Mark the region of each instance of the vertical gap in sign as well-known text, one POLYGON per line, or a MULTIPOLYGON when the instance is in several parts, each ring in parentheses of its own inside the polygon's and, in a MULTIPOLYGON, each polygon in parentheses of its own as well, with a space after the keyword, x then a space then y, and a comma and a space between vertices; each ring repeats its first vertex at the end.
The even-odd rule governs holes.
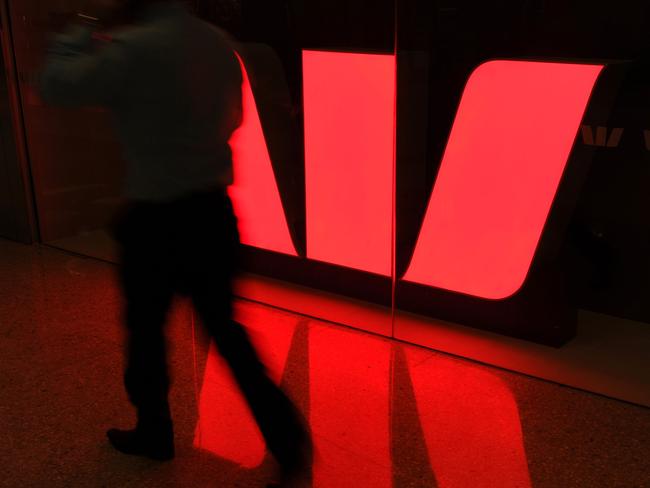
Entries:
POLYGON ((307 224, 307 258, 387 276, 391 276, 392 206, 395 119, 394 114, 395 80, 395 55, 385 55, 309 51, 303 51, 304 84, 306 208, 307 224))
POLYGON ((590 97, 603 66, 559 63, 497 60, 481 64, 469 78, 458 109, 413 256, 404 280, 488 299, 503 299, 517 293, 526 278, 580 127, 590 97))
POLYGON ((242 93, 243 117, 242 124, 231 137, 230 144, 233 156, 234 184, 229 187, 229 194, 233 201, 237 217, 241 240, 243 244, 290 255, 298 255, 290 235, 271 161, 254 96, 245 66, 240 57, 243 78, 242 93))
MULTIPOLYGON (((393 74, 394 83, 393 98, 393 145, 391 199, 391 302, 391 337, 395 337, 395 324, 397 304, 396 301, 397 276, 396 256, 397 250, 397 126, 398 94, 397 90, 399 69, 398 58, 398 30, 399 12, 397 0, 394 4, 394 38, 393 51, 394 55, 393 74)), ((391 397, 393 384, 391 380, 391 397)))

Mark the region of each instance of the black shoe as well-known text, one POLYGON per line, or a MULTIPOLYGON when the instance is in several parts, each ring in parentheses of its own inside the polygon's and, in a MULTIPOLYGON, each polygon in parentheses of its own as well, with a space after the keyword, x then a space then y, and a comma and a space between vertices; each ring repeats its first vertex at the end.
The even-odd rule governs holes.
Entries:
POLYGON ((142 456, 161 461, 165 461, 173 459, 175 455, 173 436, 173 431, 170 425, 161 428, 153 432, 145 434, 142 429, 125 430, 115 429, 111 429, 107 431, 107 436, 110 442, 115 449, 125 454, 131 455, 142 456))

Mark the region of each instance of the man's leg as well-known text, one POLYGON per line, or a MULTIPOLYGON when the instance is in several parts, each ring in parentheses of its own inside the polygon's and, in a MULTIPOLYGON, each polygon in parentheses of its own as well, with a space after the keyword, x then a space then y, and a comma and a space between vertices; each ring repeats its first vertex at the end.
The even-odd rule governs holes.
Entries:
POLYGON ((286 395, 268 376, 244 328, 232 319, 232 278, 237 266, 239 243, 236 221, 230 200, 226 194, 213 193, 198 197, 187 205, 185 221, 189 227, 185 234, 188 248, 184 255, 189 256, 184 279, 196 310, 203 323, 229 367, 251 410, 269 449, 282 468, 283 478, 288 479, 301 476, 311 461, 311 440, 300 414, 286 395))
POLYGON ((220 280, 216 279, 192 288, 192 298, 197 312, 214 341, 220 353, 229 365, 234 377, 248 404, 270 451, 276 459, 287 476, 292 476, 294 471, 306 470, 311 460, 311 441, 301 416, 287 396, 268 376, 244 328, 231 318, 230 289, 228 285, 215 285, 220 280))
POLYGON ((124 317, 126 328, 126 364, 124 382, 129 399, 137 410, 137 424, 134 430, 111 429, 108 433, 109 440, 119 450, 128 454, 142 455, 158 459, 170 459, 174 456, 173 432, 168 402, 169 379, 167 367, 164 327, 174 290, 168 269, 170 263, 163 262, 165 257, 159 246, 164 246, 164 242, 152 242, 141 232, 146 224, 141 218, 133 218, 128 224, 123 240, 123 254, 120 267, 120 275, 125 303, 124 317))

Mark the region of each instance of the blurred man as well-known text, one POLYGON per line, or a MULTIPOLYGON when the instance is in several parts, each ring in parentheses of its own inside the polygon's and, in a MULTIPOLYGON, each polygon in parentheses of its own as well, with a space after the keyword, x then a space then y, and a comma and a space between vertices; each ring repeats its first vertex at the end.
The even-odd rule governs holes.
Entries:
POLYGON ((243 328, 232 320, 231 285, 239 245, 236 221, 225 187, 232 182, 232 160, 228 140, 241 121, 241 71, 235 54, 223 33, 193 16, 178 1, 142 0, 94 0, 79 17, 83 19, 55 38, 41 77, 41 95, 46 102, 67 106, 102 105, 112 109, 127 161, 126 204, 117 218, 114 233, 121 246, 120 277, 126 304, 125 317, 127 336, 125 384, 130 400, 138 412, 135 430, 110 429, 107 434, 112 446, 124 453, 164 460, 174 457, 173 431, 168 400, 169 385, 163 328, 174 293, 189 294, 203 323, 230 367, 255 417, 268 446, 288 479, 305 469, 312 444, 298 414, 284 393, 269 379, 243 328))

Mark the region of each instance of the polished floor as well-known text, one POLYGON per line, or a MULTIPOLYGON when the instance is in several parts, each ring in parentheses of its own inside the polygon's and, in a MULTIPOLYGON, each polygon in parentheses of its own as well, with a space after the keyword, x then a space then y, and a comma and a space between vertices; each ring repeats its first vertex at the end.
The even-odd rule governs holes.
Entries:
MULTIPOLYGON (((650 409, 632 405, 345 328, 241 300, 235 304, 238 318, 249 330, 274 378, 291 394, 311 424, 317 450, 308 487, 354 487, 650 487, 650 409)), ((176 429, 177 459, 164 464, 128 457, 110 449, 103 434, 109 426, 131 426, 134 417, 121 386, 122 336, 120 325, 121 302, 112 265, 45 248, 0 241, 0 487, 263 487, 272 475, 273 464, 228 373, 195 322, 188 304, 179 299, 169 317, 170 366, 174 377, 171 399, 176 429)))

